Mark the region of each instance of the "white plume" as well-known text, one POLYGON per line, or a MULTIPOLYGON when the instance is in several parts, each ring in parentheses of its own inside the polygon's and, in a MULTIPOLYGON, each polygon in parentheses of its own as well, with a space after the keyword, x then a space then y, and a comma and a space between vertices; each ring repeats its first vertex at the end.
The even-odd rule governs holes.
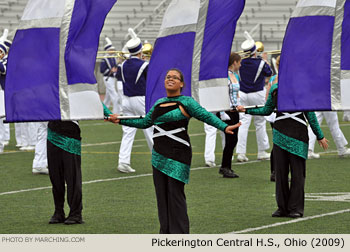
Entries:
POLYGON ((0 38, 0 41, 4 41, 7 40, 8 34, 9 33, 8 29, 4 29, 3 34, 0 38))
POLYGON ((247 40, 249 40, 254 41, 254 40, 249 33, 250 32, 244 31, 244 35, 247 40))
POLYGON ((130 28, 129 27, 128 32, 132 39, 137 39, 138 38, 136 34, 132 28, 130 28))
POLYGON ((107 44, 112 44, 112 41, 107 37, 105 37, 105 40, 107 44))

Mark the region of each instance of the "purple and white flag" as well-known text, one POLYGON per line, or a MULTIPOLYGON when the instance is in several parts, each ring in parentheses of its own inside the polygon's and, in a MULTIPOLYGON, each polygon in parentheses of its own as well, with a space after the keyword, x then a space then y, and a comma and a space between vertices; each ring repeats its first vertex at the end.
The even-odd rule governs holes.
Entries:
POLYGON ((282 48, 279 75, 278 108, 281 111, 313 111, 346 110, 350 109, 350 0, 299 0, 290 20, 285 35, 282 48))
POLYGON ((6 120, 10 122, 31 121, 66 120, 103 119, 103 108, 97 90, 97 82, 94 74, 94 70, 100 34, 107 14, 117 0, 29 0, 22 17, 11 47, 8 60, 5 92, 6 120))
POLYGON ((176 0, 171 2, 164 16, 161 28, 155 44, 148 70, 146 94, 146 111, 149 111, 157 99, 166 96, 164 85, 164 81, 167 70, 171 68, 178 68, 183 72, 185 79, 185 87, 181 94, 194 97, 193 98, 209 111, 219 111, 229 109, 229 100, 227 76, 229 58, 230 54, 237 21, 241 14, 244 8, 245 0, 176 0))

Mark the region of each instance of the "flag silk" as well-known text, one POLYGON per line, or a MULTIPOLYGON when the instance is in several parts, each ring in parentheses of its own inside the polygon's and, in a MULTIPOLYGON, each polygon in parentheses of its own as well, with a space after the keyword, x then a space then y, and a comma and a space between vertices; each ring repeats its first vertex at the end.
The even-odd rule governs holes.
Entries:
POLYGON ((103 108, 97 90, 97 83, 94 73, 99 38, 106 16, 117 0, 29 0, 25 9, 11 47, 8 60, 5 93, 6 120, 10 122, 65 120, 103 119, 103 108))
POLYGON ((237 21, 241 14, 244 8, 245 0, 173 0, 165 13, 160 31, 157 37, 148 70, 146 93, 146 110, 148 112, 158 98, 166 96, 164 81, 166 73, 170 68, 177 68, 183 72, 185 81, 185 86, 182 92, 183 95, 191 96, 205 108, 209 111, 220 111, 229 109, 228 76, 228 63, 237 21))
POLYGON ((299 0, 295 9, 289 21, 286 31, 282 47, 278 83, 278 110, 287 112, 296 111, 319 111, 342 110, 350 110, 350 0, 299 0))

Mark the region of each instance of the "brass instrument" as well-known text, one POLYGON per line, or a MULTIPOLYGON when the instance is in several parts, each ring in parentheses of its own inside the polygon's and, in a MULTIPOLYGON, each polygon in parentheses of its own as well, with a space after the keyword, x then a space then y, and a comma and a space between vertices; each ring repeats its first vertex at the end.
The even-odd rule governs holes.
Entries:
POLYGON ((96 59, 111 58, 118 58, 124 60, 128 58, 125 55, 129 54, 129 52, 118 51, 114 51, 110 50, 111 51, 99 51, 96 53, 101 54, 110 54, 108 55, 101 55, 96 57, 96 59))
POLYGON ((145 44, 144 42, 142 51, 143 57, 143 59, 146 60, 150 60, 153 50, 153 48, 152 44, 148 43, 150 42, 145 41, 145 44))
POLYGON ((268 54, 281 54, 281 50, 274 50, 270 51, 265 52, 268 54))
POLYGON ((263 53, 264 51, 264 44, 262 42, 258 41, 256 42, 255 43, 256 47, 256 51, 259 53, 263 53))

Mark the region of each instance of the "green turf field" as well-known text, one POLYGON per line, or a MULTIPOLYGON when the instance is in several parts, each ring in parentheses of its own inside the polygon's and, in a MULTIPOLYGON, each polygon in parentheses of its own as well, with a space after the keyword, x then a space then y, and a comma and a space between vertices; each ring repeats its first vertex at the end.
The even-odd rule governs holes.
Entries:
MULTIPOLYGON (((118 152, 121 138, 121 127, 102 121, 83 121, 81 125, 83 143, 82 152, 83 194, 83 217, 86 224, 68 226, 63 224, 49 225, 48 221, 54 211, 49 179, 48 175, 32 175, 31 169, 34 152, 19 152, 15 146, 14 128, 11 124, 11 144, 5 148, 5 153, 0 156, 0 233, 5 234, 36 233, 117 234, 158 233, 159 228, 155 196, 151 172, 150 155, 142 131, 138 131, 134 145, 132 159, 132 166, 137 172, 132 174, 122 174, 117 171, 118 152)), ((274 196, 274 183, 269 181, 269 161, 256 162, 256 146, 255 133, 252 127, 248 139, 248 163, 242 164, 233 161, 233 168, 241 177, 237 179, 224 179, 218 173, 218 168, 209 168, 204 166, 204 132, 202 123, 192 119, 190 125, 191 142, 193 147, 193 156, 190 183, 186 186, 186 190, 191 233, 208 234, 237 232, 238 233, 325 233, 350 233, 350 158, 338 158, 335 146, 327 126, 322 127, 326 137, 330 140, 330 147, 327 153, 322 154, 320 159, 307 161, 305 216, 295 222, 289 218, 272 218, 271 214, 276 208, 274 196)), ((340 121, 341 127, 346 138, 350 140, 350 123, 340 121)), ((216 162, 219 165, 221 158, 221 150, 220 137, 217 137, 216 162)), ((320 146, 316 146, 315 152, 321 152, 320 146)), ((271 131, 268 125, 268 131, 271 144, 271 131)), ((66 206, 66 214, 70 210, 66 206)), ((341 112, 339 118, 343 117, 341 112)))

